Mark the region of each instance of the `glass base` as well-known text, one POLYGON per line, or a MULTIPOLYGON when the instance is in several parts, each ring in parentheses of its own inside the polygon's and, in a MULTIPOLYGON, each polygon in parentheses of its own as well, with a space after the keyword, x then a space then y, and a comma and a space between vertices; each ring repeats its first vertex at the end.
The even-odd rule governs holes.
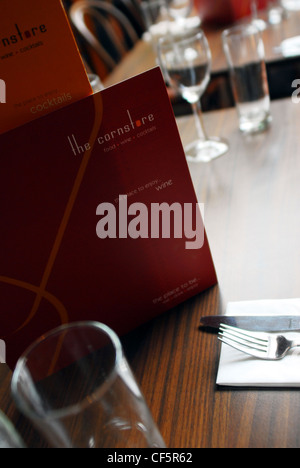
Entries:
POLYGON ((256 18, 252 20, 252 25, 253 23, 260 32, 261 30, 261 32, 266 30, 267 28, 267 23, 263 20, 259 18, 256 18))
POLYGON ((215 137, 213 137, 208 140, 204 141, 195 141, 187 146, 185 149, 186 157, 187 161, 192 162, 209 162, 227 153, 229 149, 229 145, 226 141, 215 137))
POLYGON ((240 129, 242 133, 247 135, 260 133, 263 132, 269 128, 272 122, 272 118, 270 114, 268 114, 263 120, 253 119, 254 120, 248 119, 240 119, 240 129))

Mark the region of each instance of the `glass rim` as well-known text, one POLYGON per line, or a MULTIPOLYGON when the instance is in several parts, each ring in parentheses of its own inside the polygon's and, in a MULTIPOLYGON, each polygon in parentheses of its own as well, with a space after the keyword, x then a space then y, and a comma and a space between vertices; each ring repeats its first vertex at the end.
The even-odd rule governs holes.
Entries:
POLYGON ((241 24, 230 27, 226 29, 222 32, 222 37, 223 41, 227 39, 228 38, 233 39, 237 39, 241 37, 245 37, 249 36, 253 34, 258 35, 256 34, 260 35, 261 33, 258 27, 253 23, 248 23, 246 24, 241 24))
POLYGON ((113 330, 105 324, 95 321, 80 321, 63 324, 47 332, 34 341, 20 356, 14 369, 11 381, 11 391, 17 405, 21 411, 33 420, 42 420, 46 418, 53 420, 77 413, 82 407, 83 401, 57 409, 47 411, 43 414, 39 414, 32 405, 28 404, 18 390, 19 378, 22 371, 26 368, 26 364, 31 353, 38 348, 40 344, 68 330, 82 328, 98 329, 105 333, 112 344, 115 351, 115 358, 112 368, 107 377, 106 381, 97 388, 92 394, 98 397, 102 396, 116 378, 118 366, 124 358, 123 349, 119 338, 113 330))

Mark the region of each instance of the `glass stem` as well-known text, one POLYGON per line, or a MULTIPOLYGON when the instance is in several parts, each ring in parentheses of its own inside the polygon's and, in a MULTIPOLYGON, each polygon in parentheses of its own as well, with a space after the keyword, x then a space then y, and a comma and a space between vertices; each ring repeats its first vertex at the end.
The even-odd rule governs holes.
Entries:
POLYGON ((195 119, 196 128, 198 137, 201 141, 206 141, 209 139, 204 126, 203 117, 202 113, 200 99, 198 102, 194 103, 191 104, 193 112, 195 119))
POLYGON ((258 13, 257 4, 256 0, 252 0, 251 3, 251 10, 252 18, 254 21, 258 19, 258 13))

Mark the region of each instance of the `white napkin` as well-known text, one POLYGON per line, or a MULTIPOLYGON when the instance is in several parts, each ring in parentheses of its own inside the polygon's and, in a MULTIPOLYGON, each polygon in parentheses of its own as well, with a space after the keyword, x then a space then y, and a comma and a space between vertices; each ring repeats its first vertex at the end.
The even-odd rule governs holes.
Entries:
MULTIPOLYGON (((288 355, 281 361, 264 361, 254 358, 232 348, 227 345, 222 343, 218 373, 217 378, 217 384, 224 386, 277 387, 300 387, 300 347, 290 351, 288 355)), ((300 299, 288 299, 286 300, 270 300, 239 302, 233 302, 228 304, 225 315, 300 315, 300 299)))

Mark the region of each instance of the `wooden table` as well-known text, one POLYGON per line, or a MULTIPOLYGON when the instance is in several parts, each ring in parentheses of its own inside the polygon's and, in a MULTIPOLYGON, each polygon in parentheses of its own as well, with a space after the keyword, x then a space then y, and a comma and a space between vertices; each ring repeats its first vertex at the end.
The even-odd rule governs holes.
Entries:
MULTIPOLYGON (((228 301, 295 298, 300 296, 300 230, 299 211, 300 189, 300 146, 299 127, 300 105, 293 104, 290 98, 272 103, 273 124, 268 132, 252 137, 243 137, 237 129, 238 122, 234 108, 205 114, 205 120, 209 133, 226 137, 230 143, 230 153, 209 164, 189 164, 199 202, 205 203, 205 219, 208 236, 219 280, 218 285, 147 324, 123 339, 128 359, 141 386, 154 417, 169 448, 258 448, 300 447, 300 389, 257 389, 218 387, 216 383, 220 346, 215 336, 198 330, 201 316, 224 313, 228 301)), ((11 376, 6 366, 0 365, 0 407, 12 420, 30 447, 43 446, 43 441, 31 427, 30 423, 17 412, 11 399, 9 385, 11 376)), ((189 141, 195 136, 191 116, 177 119, 183 142, 189 141)))

